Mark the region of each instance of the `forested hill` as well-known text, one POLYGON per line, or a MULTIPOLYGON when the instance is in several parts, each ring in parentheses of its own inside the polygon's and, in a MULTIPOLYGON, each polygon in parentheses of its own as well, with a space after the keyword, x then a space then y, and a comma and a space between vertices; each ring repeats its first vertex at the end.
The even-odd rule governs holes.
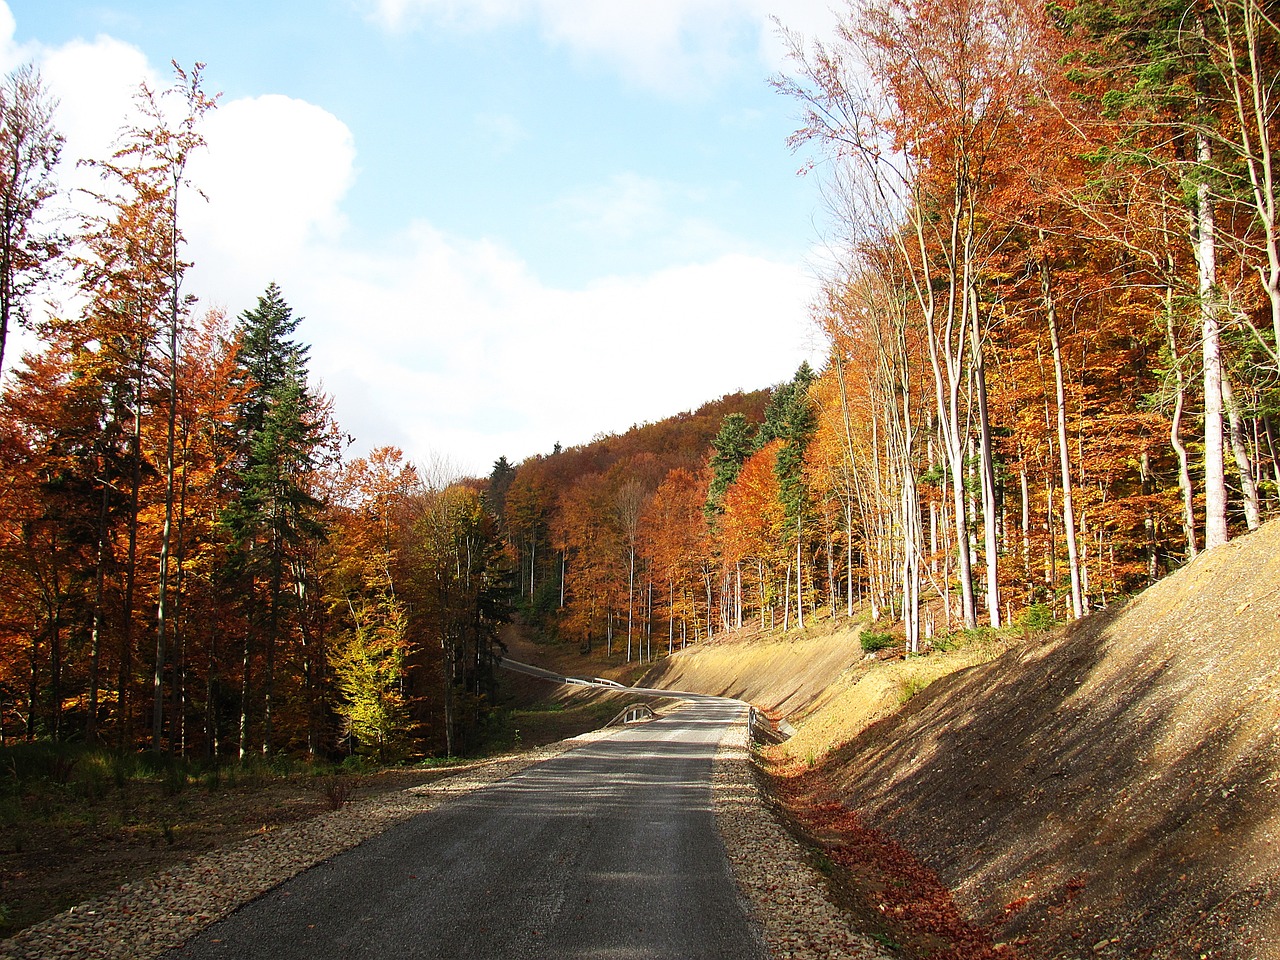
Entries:
MULTIPOLYGON (((731 394, 657 422, 632 426, 626 433, 597 436, 591 442, 529 458, 517 467, 500 458, 488 480, 488 499, 503 528, 518 569, 518 594, 532 600, 542 587, 541 609, 557 613, 542 624, 551 630, 570 625, 583 636, 611 634, 614 617, 625 617, 628 606, 635 627, 635 592, 641 583, 653 585, 655 550, 663 549, 668 560, 693 543, 705 543, 703 512, 707 501, 707 470, 726 422, 748 425, 750 432, 766 417, 774 390, 761 389, 731 394), (636 580, 636 559, 644 576, 636 580), (647 548, 641 558, 641 539, 647 548)), ((669 621, 680 616, 696 632, 703 630, 692 605, 681 599, 691 592, 691 575, 682 577, 677 599, 673 561, 667 563, 669 594, 664 610, 669 621)), ((652 632, 652 617, 644 616, 646 631, 652 632)))
POLYGON ((681 412, 656 422, 635 425, 621 434, 598 435, 589 442, 561 449, 559 445, 549 454, 533 456, 516 467, 509 465, 504 457, 499 460, 490 479, 498 493, 494 504, 501 506, 513 481, 538 475, 540 479, 564 487, 587 475, 618 470, 622 464, 632 471, 663 473, 680 468, 697 472, 705 465, 715 437, 726 416, 739 414, 752 424, 762 420, 772 390, 766 388, 747 392, 739 391, 705 403, 695 410, 681 412))

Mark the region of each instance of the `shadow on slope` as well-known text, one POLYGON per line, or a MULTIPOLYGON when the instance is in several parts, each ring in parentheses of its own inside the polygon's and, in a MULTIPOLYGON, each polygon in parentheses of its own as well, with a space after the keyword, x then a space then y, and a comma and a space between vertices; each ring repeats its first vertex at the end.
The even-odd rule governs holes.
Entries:
POLYGON ((1280 523, 1270 523, 1255 534, 1208 554, 1123 607, 1098 613, 1048 642, 1032 644, 934 683, 895 716, 879 722, 836 750, 807 779, 897 838, 939 874, 978 920, 1034 957, 1280 958, 1280 848, 1280 746, 1280 523))

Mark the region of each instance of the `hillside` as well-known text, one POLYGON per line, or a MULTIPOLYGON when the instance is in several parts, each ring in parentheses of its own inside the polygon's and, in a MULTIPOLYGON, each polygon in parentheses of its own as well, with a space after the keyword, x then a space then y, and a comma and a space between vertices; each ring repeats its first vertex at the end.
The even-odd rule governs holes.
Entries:
POLYGON ((770 712, 789 719, 797 717, 813 706, 850 667, 859 664, 862 657, 855 630, 830 636, 800 636, 777 638, 744 638, 732 635, 693 645, 662 661, 637 681, 637 685, 696 691, 742 699, 770 712))
MULTIPOLYGON (((1019 644, 1001 656, 946 676, 876 723, 900 685, 848 673, 800 726, 794 750, 817 723, 834 748, 824 759, 812 736, 804 750, 820 761, 788 787, 813 809, 835 802, 857 814, 857 822, 897 840, 950 886, 964 911, 1026 957, 1280 958, 1280 803, 1280 523, 1274 522, 1196 561, 1125 605, 1095 614, 1068 630, 1019 644), (848 718, 842 732, 833 717, 848 718)), ((830 833, 822 837, 835 858, 857 838, 830 833)), ((769 679, 762 699, 781 704, 785 689, 769 679)), ((745 676, 737 684, 746 691, 757 685, 745 676)))

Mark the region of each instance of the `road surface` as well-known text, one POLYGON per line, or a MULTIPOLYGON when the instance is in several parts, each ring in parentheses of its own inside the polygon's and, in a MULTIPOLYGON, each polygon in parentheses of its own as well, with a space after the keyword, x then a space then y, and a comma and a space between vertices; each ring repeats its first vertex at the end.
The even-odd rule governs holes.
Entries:
POLYGON ((206 930, 168 958, 269 958, 275 960, 345 958, 620 958, 763 958, 766 952, 737 895, 714 822, 710 788, 711 764, 719 739, 747 708, 736 701, 697 697, 667 718, 623 729, 607 739, 593 742, 413 819, 294 878, 206 930))

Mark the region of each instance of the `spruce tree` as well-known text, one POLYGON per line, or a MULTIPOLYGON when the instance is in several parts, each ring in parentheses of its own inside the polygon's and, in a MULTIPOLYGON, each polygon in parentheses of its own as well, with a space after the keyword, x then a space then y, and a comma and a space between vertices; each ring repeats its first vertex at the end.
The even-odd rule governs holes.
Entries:
POLYGON ((754 440, 752 428, 742 413, 729 413, 724 419, 717 435, 712 442, 713 451, 710 460, 712 478, 709 486, 706 513, 711 521, 720 515, 722 502, 726 491, 735 481, 747 457, 759 446, 754 440))
POLYGON ((506 518, 506 502, 508 493, 517 473, 516 468, 509 463, 504 454, 494 464, 489 478, 488 497, 488 504, 490 509, 498 519, 500 528, 505 530, 506 518))
POLYGON ((241 314, 239 359, 245 391, 237 411, 240 460, 236 494, 223 519, 232 535, 232 569, 247 606, 241 699, 240 754, 247 752, 251 667, 255 653, 262 657, 261 693, 263 706, 262 749, 267 754, 272 748, 276 648, 287 630, 297 595, 291 582, 293 564, 306 543, 323 537, 324 529, 316 517, 321 504, 307 489, 307 483, 322 430, 316 400, 308 388, 306 362, 308 347, 291 338, 300 323, 273 282, 259 299, 256 308, 241 314))
POLYGON ((791 382, 779 386, 773 393, 756 440, 760 448, 774 439, 783 440, 783 445, 778 451, 774 468, 779 484, 779 495, 785 510, 787 538, 794 546, 797 623, 803 629, 803 558, 806 520, 809 512, 808 496, 803 475, 804 454, 816 428, 816 414, 808 392, 817 375, 805 361, 797 371, 791 382))
POLYGON ((755 449, 760 449, 774 439, 784 440, 784 446, 779 450, 775 467, 780 486, 780 494, 787 512, 790 527, 794 529, 805 512, 805 492, 802 473, 804 454, 816 427, 816 416, 809 394, 809 388, 818 377, 806 361, 800 367, 791 381, 776 388, 766 409, 764 420, 757 434, 755 449))

